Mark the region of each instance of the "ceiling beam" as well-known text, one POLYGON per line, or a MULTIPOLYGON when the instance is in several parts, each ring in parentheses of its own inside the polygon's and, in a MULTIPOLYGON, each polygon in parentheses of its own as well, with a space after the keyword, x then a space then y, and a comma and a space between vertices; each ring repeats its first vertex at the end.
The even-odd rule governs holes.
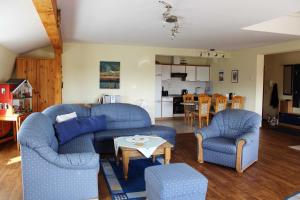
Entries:
POLYGON ((58 9, 57 8, 56 0, 32 0, 35 7, 39 15, 42 22, 47 33, 51 43, 54 49, 60 51, 62 50, 62 40, 60 28, 60 13, 58 9))

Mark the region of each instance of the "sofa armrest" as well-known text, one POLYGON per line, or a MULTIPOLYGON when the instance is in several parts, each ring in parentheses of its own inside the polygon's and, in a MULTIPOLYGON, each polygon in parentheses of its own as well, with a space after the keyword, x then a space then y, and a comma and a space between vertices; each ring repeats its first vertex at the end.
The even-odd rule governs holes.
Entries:
POLYGON ((258 137, 258 134, 254 132, 247 132, 249 133, 245 133, 241 135, 237 138, 236 139, 236 145, 238 145, 239 141, 244 140, 245 142, 245 144, 249 144, 255 141, 257 141, 258 137))
POLYGON ((42 147, 44 148, 35 149, 39 154, 40 156, 52 164, 55 165, 60 168, 71 169, 83 170, 99 168, 100 163, 99 154, 91 152, 87 153, 81 153, 63 154, 59 154, 48 147, 42 147))

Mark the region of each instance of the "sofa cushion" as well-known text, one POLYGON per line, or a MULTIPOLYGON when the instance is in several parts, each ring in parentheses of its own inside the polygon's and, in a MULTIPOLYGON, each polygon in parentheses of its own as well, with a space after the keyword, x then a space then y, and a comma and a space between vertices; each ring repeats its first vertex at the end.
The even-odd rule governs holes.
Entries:
POLYGON ((107 128, 108 130, 113 129, 117 129, 138 128, 147 127, 151 126, 151 120, 149 114, 142 108, 138 106, 129 104, 117 103, 113 103, 115 104, 106 104, 96 105, 92 106, 91 111, 91 116, 94 116, 105 115, 107 120, 107 128))
POLYGON ((69 141, 78 136, 86 133, 104 130, 106 129, 106 124, 105 117, 106 116, 102 115, 101 116, 97 116, 81 118, 77 118, 71 119, 67 121, 55 124, 56 135, 57 135, 60 144, 63 144, 69 141))
POLYGON ((156 135, 161 137, 165 139, 169 142, 175 145, 175 143, 176 131, 172 128, 163 126, 159 126, 153 125, 153 126, 146 128, 123 129, 119 129, 109 130, 98 132, 95 133, 95 140, 94 144, 96 149, 96 152, 101 153, 113 153, 114 151, 113 137, 126 136, 131 136, 139 134, 140 135, 156 135))
POLYGON ((93 133, 89 133, 77 137, 73 139, 65 144, 59 146, 59 148, 58 152, 61 154, 81 153, 87 153, 91 152, 95 153, 93 142, 94 135, 93 133))
POLYGON ((56 122, 59 123, 70 120, 70 119, 77 118, 77 116, 76 112, 72 112, 72 113, 65 114, 56 116, 56 122))
POLYGON ((204 140, 203 143, 203 148, 206 149, 213 151, 230 154, 236 154, 236 148, 235 141, 234 139, 230 139, 221 137, 217 137, 213 138, 209 138, 204 140))
MULTIPOLYGON (((95 141, 99 141, 104 140, 111 139, 115 137, 124 136, 143 135, 155 135, 159 136, 163 138, 170 139, 168 138, 173 137, 175 138, 176 133, 174 129, 169 127, 152 125, 154 126, 152 126, 145 128, 136 128, 120 129, 116 129, 103 131, 97 132, 95 134, 95 141)), ((173 143, 175 141, 169 141, 173 143)))

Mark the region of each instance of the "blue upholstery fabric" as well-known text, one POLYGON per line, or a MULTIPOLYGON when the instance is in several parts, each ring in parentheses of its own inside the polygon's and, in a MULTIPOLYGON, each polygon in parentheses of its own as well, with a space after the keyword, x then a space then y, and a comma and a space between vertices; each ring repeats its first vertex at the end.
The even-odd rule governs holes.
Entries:
POLYGON ((23 199, 26 200, 64 200, 68 199, 77 200, 96 198, 98 197, 98 173, 99 169, 97 167, 89 169, 81 169, 71 170, 63 167, 59 167, 50 163, 39 155, 36 151, 32 149, 22 145, 21 151, 22 163, 23 194, 23 199))
POLYGON ((94 105, 91 109, 91 116, 95 116, 104 115, 106 116, 107 124, 107 130, 114 129, 138 128, 142 128, 151 126, 151 120, 149 114, 142 108, 138 106, 129 104, 117 103, 115 104, 110 104, 94 105))
POLYGON ((176 133, 174 129, 162 126, 151 126, 151 121, 147 112, 143 109, 137 106, 128 104, 113 104, 97 105, 92 108, 85 107, 80 105, 64 104, 49 107, 41 113, 35 113, 31 115, 24 121, 18 134, 18 140, 21 145, 22 171, 23 185, 23 200, 52 200, 69 199, 76 200, 98 198, 98 186, 99 156, 96 152, 104 152, 108 149, 113 149, 113 143, 108 145, 107 141, 111 142, 114 136, 142 134, 149 134, 158 135, 163 137, 175 145, 175 137, 176 133), (74 138, 70 141, 60 146, 55 135, 54 126, 57 115, 67 114, 72 112, 76 112, 78 118, 104 115, 108 118, 108 126, 109 130, 95 133, 88 133, 74 138))
POLYGON ((55 125, 55 129, 56 135, 58 138, 59 144, 64 144, 69 141, 76 137, 90 132, 101 131, 106 129, 106 122, 104 114, 99 116, 85 117, 78 118, 74 118, 60 123, 56 123, 55 125))
POLYGON ((146 195, 148 200, 187 200, 185 199, 194 200, 205 200, 207 190, 208 180, 200 173, 191 167, 186 164, 182 163, 177 163, 175 164, 165 165, 161 165, 149 167, 145 169, 146 195))
POLYGON ((136 128, 118 129, 108 130, 95 133, 95 143, 96 151, 100 153, 112 153, 114 152, 113 143, 113 138, 116 137, 124 136, 139 135, 156 135, 161 137, 165 139, 175 146, 175 142, 176 132, 173 128, 162 126, 152 125, 152 126, 144 128, 136 128))
POLYGON ((236 164, 236 155, 234 154, 230 154, 213 151, 207 149, 203 149, 203 157, 204 161, 221 165, 228 167, 235 168, 236 164))
POLYGON ((216 137, 214 138, 209 138, 203 141, 203 148, 206 149, 218 152, 230 154, 236 154, 236 146, 235 141, 234 139, 230 139, 221 137, 216 137))
POLYGON ((57 140, 55 136, 53 125, 51 119, 41 113, 33 113, 24 121, 18 134, 18 140, 21 145, 22 168, 23 186, 23 200, 56 199, 85 199, 98 197, 98 187, 99 155, 93 152, 74 153, 66 152, 64 154, 60 154, 57 140))
POLYGON ((56 116, 61 115, 68 114, 74 112, 76 112, 78 118, 83 117, 90 117, 90 108, 88 108, 82 105, 72 104, 63 104, 59 105, 55 105, 50 107, 41 112, 50 118, 53 124, 55 124, 56 120, 56 116))
POLYGON ((88 133, 90 134, 85 134, 81 136, 77 137, 73 139, 69 142, 63 145, 60 145, 58 150, 59 154, 63 154, 82 153, 87 153, 91 152, 96 153, 94 147, 93 140, 94 142, 94 134, 92 133, 88 133))
POLYGON ((242 168, 244 169, 252 163, 258 159, 259 135, 259 128, 261 124, 261 117, 256 113, 250 111, 234 109, 227 109, 216 114, 213 119, 210 125, 204 128, 195 130, 195 134, 201 134, 203 138, 203 155, 204 161, 215 163, 230 167, 235 167, 236 163, 236 157, 235 159, 237 143, 241 140, 245 140, 246 142, 243 148, 242 163, 242 168))

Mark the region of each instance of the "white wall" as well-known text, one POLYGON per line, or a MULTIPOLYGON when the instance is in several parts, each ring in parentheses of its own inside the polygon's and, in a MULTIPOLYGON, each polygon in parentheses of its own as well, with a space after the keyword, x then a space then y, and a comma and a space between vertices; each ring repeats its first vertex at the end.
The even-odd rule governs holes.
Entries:
POLYGON ((218 62, 212 64, 211 79, 213 83, 214 92, 227 93, 231 91, 239 95, 245 96, 246 98, 245 108, 256 112, 262 115, 263 93, 264 55, 269 54, 296 51, 300 51, 300 40, 293 40, 295 41, 290 41, 256 48, 252 48, 233 51, 229 52, 232 58, 229 59, 221 60, 218 62), (231 83, 231 69, 239 69, 239 84, 231 83), (225 82, 218 82, 218 74, 219 70, 224 70, 225 74, 225 82))
POLYGON ((91 103, 96 102, 99 97, 103 94, 114 94, 121 95, 122 102, 127 102, 140 105, 143 100, 147 106, 147 109, 152 119, 154 119, 155 104, 155 55, 172 55, 197 56, 200 54, 200 50, 192 49, 183 49, 135 46, 113 45, 99 44, 77 43, 64 43, 64 47, 62 60, 63 70, 63 80, 64 84, 63 93, 63 103, 91 103), (120 89, 99 89, 99 61, 121 61, 120 89))
POLYGON ((17 54, 6 48, 0 45, 0 82, 6 82, 11 76, 13 72, 14 68, 15 59, 17 55, 17 54))

